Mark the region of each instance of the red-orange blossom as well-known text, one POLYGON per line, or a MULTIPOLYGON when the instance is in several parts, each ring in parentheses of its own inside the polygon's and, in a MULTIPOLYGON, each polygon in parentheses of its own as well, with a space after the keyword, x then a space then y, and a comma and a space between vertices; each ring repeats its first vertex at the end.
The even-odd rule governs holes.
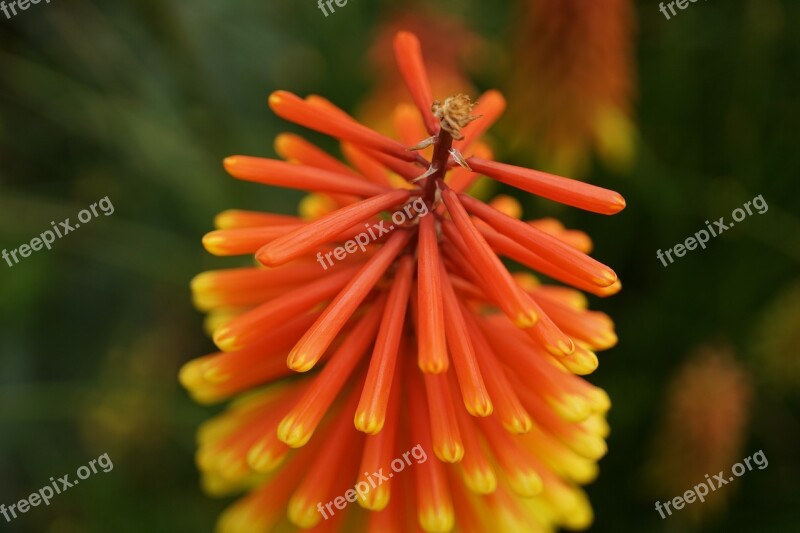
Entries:
POLYGON ((323 531, 547 531, 561 526, 583 528, 591 522, 591 508, 579 486, 596 476, 596 462, 606 451, 608 395, 579 377, 597 368, 595 352, 615 345, 614 325, 605 314, 589 311, 581 290, 603 297, 621 288, 613 270, 589 257, 590 238, 551 219, 523 222, 519 205, 511 197, 499 197, 487 204, 464 193, 480 174, 547 199, 601 214, 614 214, 626 206, 619 193, 561 177, 496 162, 480 137, 501 114, 506 104, 498 91, 487 91, 474 105, 462 94, 434 101, 417 39, 407 32, 395 38, 396 62, 417 107, 399 106, 393 116, 398 140, 376 133, 319 96, 300 97, 281 91, 271 94, 269 105, 282 118, 341 140, 347 165, 294 134, 279 135, 275 148, 284 161, 242 156, 227 157, 224 168, 235 178, 308 191, 300 217, 234 210, 221 213, 203 243, 216 255, 255 255, 258 266, 202 273, 192 283, 196 305, 210 313, 208 324, 220 351, 191 361, 181 371, 182 382, 200 402, 213 403, 239 396, 225 412, 201 428, 197 459, 206 489, 215 494, 249 492, 223 514, 218 527, 223 532, 258 532, 297 527, 323 531), (324 271, 315 258, 420 197, 430 209, 324 271), (418 443, 432 458, 413 465, 325 519, 317 504, 326 504, 418 443), (503 256, 571 287, 541 284, 532 274, 511 274, 497 256, 503 256))

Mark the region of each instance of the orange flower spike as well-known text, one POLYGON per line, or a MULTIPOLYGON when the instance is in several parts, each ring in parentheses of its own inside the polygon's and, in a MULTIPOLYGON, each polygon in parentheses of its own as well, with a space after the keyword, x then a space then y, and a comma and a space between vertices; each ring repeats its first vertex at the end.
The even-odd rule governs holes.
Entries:
POLYGON ((439 263, 442 275, 442 290, 445 313, 445 329, 448 348, 452 358, 461 392, 463 402, 467 410, 472 416, 485 417, 491 415, 493 411, 493 404, 487 391, 465 320, 457 297, 443 265, 439 263))
POLYGON ((406 190, 394 190, 370 198, 349 206, 342 208, 278 238, 261 248, 256 254, 257 260, 266 266, 276 267, 286 263, 328 242, 332 241, 341 233, 385 210, 394 206, 401 204, 410 198, 410 192, 406 190))
POLYGON ((324 110, 286 91, 276 91, 270 95, 269 102, 271 108, 280 117, 313 130, 368 148, 373 149, 402 160, 412 162, 417 160, 416 154, 410 152, 400 143, 384 136, 371 129, 361 125, 351 118, 348 120, 333 112, 324 110))
MULTIPOLYGON (((364 449, 359 470, 363 475, 359 475, 359 480, 371 484, 367 478, 374 473, 381 474, 384 470, 388 471, 392 461, 397 455, 397 439, 399 427, 401 389, 399 383, 402 376, 396 375, 397 382, 391 389, 385 415, 387 420, 380 432, 366 437, 364 449)), ((361 507, 373 511, 379 511, 385 509, 390 502, 391 490, 391 480, 385 480, 376 487, 371 488, 366 494, 359 493, 358 502, 361 507)), ((403 339, 400 350, 405 356, 413 355, 408 345, 408 340, 403 339)), ((395 361, 396 366, 394 370, 399 374, 403 366, 395 361)))
POLYGON ((386 417, 387 406, 394 381, 395 370, 411 287, 414 268, 414 260, 409 254, 401 258, 395 274, 395 279, 391 288, 370 362, 365 383, 356 412, 354 422, 356 429, 373 436, 382 430, 386 417))
MULTIPOLYGON (((453 528, 455 520, 453 505, 444 464, 429 456, 426 461, 414 465, 415 494, 418 521, 423 530, 430 533, 448 532, 453 528)), ((431 424, 426 403, 426 396, 421 373, 410 363, 407 367, 409 380, 408 391, 409 416, 413 441, 425 451, 426 455, 433 449, 431 433, 431 424)))
POLYGON ((309 166, 289 163, 279 160, 238 155, 225 158, 224 163, 226 171, 232 176, 238 179, 286 188, 303 190, 314 192, 334 193, 364 197, 370 197, 387 192, 387 188, 367 181, 351 175, 334 172, 309 166))
POLYGON ((484 175, 511 186, 554 201, 596 213, 609 215, 618 213, 626 206, 625 201, 619 193, 592 185, 539 171, 491 161, 476 157, 470 157, 467 162, 474 172, 484 175))
POLYGON ((436 231, 436 222, 433 216, 426 216, 420 219, 418 249, 418 281, 417 288, 418 314, 417 328, 419 369, 427 373, 442 373, 448 370, 449 363, 445 335, 441 272, 439 266, 440 261, 436 231))
POLYGON ((454 399, 447 376, 443 374, 423 374, 431 426, 433 451, 440 460, 447 463, 458 463, 463 458, 464 450, 456 417, 456 411, 461 406, 454 404, 454 399))
POLYGON ((230 351, 242 348, 252 343, 265 333, 264 328, 273 327, 287 316, 306 312, 323 301, 332 297, 346 285, 358 269, 354 266, 330 274, 304 286, 288 291, 279 297, 269 301, 231 320, 216 330, 214 334, 214 342, 222 351, 230 351))
POLYGON ((214 219, 214 227, 217 229, 232 229, 254 227, 283 225, 302 224, 303 220, 299 217, 295 216, 245 210, 231 209, 219 213, 214 219))
POLYGON ((408 32, 397 32, 394 41, 394 52, 400 73, 423 119, 426 129, 430 135, 436 134, 440 128, 439 120, 432 114, 431 107, 433 100, 432 91, 422 56, 420 43, 416 36, 408 32))
POLYGON ((354 388, 349 394, 342 408, 341 414, 331 422, 332 427, 320 438, 326 442, 305 466, 305 474, 293 494, 288 504, 287 514, 291 522, 298 527, 306 529, 314 526, 323 518, 317 506, 320 502, 327 502, 342 494, 347 487, 352 487, 354 481, 364 439, 362 434, 353 429, 350 421, 358 399, 358 389, 354 388))
POLYGON ((464 448, 464 455, 462 461, 458 463, 463 479, 469 490, 478 494, 489 494, 495 491, 497 487, 497 476, 489 456, 484 448, 481 437, 481 430, 476 424, 476 418, 472 417, 464 409, 456 409, 456 416, 464 448))
POLYGON ((479 120, 475 120, 464 128, 464 138, 454 142, 454 147, 458 150, 465 154, 474 142, 478 139, 498 120, 505 110, 506 106, 506 102, 503 96, 499 91, 493 90, 489 90, 479 97, 473 109, 473 115, 479 117, 479 120))
POLYGON ((306 372, 312 368, 331 344, 349 318, 356 310, 410 239, 410 232, 401 230, 394 233, 378 252, 367 262, 341 291, 314 324, 306 333, 288 355, 287 365, 295 371, 306 372))
POLYGON ((532 327, 538 319, 534 303, 520 290, 507 270, 470 220, 456 193, 449 188, 445 188, 442 194, 446 207, 460 235, 471 253, 471 257, 483 278, 492 289, 498 303, 518 327, 527 328, 532 327))
POLYGON ((503 368, 476 322, 470 310, 462 304, 461 309, 472 340, 489 393, 492 399, 497 417, 507 431, 516 434, 528 433, 533 424, 530 416, 521 404, 503 368))
POLYGON ((572 275, 585 278, 601 287, 606 287, 612 284, 617 280, 617 276, 610 268, 582 253, 558 239, 524 222, 506 215, 480 201, 461 193, 459 197, 465 208, 502 234, 513 239, 572 275))
POLYGON ((362 179, 361 175, 348 166, 315 145, 298 135, 289 133, 283 133, 276 136, 274 143, 274 148, 277 154, 283 159, 289 162, 302 164, 340 174, 362 179))
POLYGON ((299 401, 282 420, 277 431, 279 440, 294 448, 304 446, 311 437, 325 414, 360 361, 374 339, 387 298, 383 294, 374 304, 369 313, 362 317, 347 338, 331 357, 320 373, 315 376, 313 382, 299 401))

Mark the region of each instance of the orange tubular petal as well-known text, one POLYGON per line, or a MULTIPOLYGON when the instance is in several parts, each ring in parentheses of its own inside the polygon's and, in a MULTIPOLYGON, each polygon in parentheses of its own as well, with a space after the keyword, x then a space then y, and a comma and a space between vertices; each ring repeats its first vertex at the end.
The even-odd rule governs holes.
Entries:
POLYGON ((414 267, 413 258, 409 254, 400 259, 376 341, 370 362, 366 379, 354 421, 355 427, 360 431, 373 435, 381 431, 385 421, 387 405, 392 387, 396 364, 411 286, 414 267))
POLYGON ((506 103, 505 99, 499 91, 494 90, 490 90, 481 95, 472 111, 472 116, 480 117, 466 126, 463 131, 464 139, 454 142, 454 148, 465 154, 475 140, 479 139, 499 118, 504 112, 506 107, 506 103))
POLYGON ((476 424, 476 419, 470 416, 465 410, 457 409, 456 414, 464 448, 464 456, 459 465, 464 482, 471 491, 480 494, 489 494, 495 491, 497 487, 497 477, 489 456, 484 449, 480 436, 480 431, 476 424))
MULTIPOLYGON (((418 522, 424 531, 432 533, 448 532, 453 528, 455 520, 453 505, 444 464, 429 456, 427 460, 414 466, 415 491, 418 522)), ((410 382, 408 397, 412 440, 428 455, 432 448, 431 426, 425 399, 425 391, 419 371, 410 363, 408 369, 410 382)))
POLYGON ((353 430, 350 420, 358 398, 357 390, 353 389, 349 395, 340 415, 332 422, 333 426, 324 437, 325 443, 311 461, 306 464, 307 469, 305 475, 289 501, 287 513, 291 522, 301 528, 309 528, 315 525, 323 518, 317 507, 318 503, 327 502, 343 494, 346 489, 352 487, 356 476, 356 470, 363 443, 363 435, 353 430))
POLYGON ((502 234, 518 242, 523 246, 542 256, 555 265, 575 276, 584 278, 601 287, 606 287, 613 284, 617 279, 616 274, 608 267, 586 255, 560 240, 524 222, 511 217, 465 194, 461 194, 459 198, 466 209, 481 219, 502 234))
MULTIPOLYGON (((368 436, 365 441, 365 445, 359 471, 365 474, 359 476, 359 480, 367 482, 370 475, 374 473, 380 474, 385 470, 389 471, 392 460, 396 457, 396 440, 399 425, 401 388, 399 384, 392 387, 385 415, 387 420, 382 430, 377 434, 368 436)), ((361 507, 374 511, 379 511, 385 508, 390 503, 391 481, 384 481, 363 495, 359 494, 358 502, 361 507)), ((401 347, 405 355, 409 355, 408 342, 406 339, 401 347)), ((396 365, 395 371, 399 373, 403 365, 396 365)), ((401 382, 400 375, 397 382, 401 382)))
POLYGON ((491 415, 493 410, 493 403, 488 394, 460 305, 443 265, 439 264, 442 275, 442 294, 445 311, 445 328, 448 348, 451 355, 461 391, 464 404, 469 413, 474 416, 485 417, 491 415))
POLYGON ((364 197, 370 197, 386 192, 387 188, 350 175, 330 171, 305 165, 289 163, 280 160, 237 155, 226 158, 224 164, 226 171, 235 178, 279 187, 304 190, 314 192, 334 193, 364 197))
POLYGON ((298 225, 255 227, 234 229, 218 230, 207 233, 202 240, 203 245, 208 252, 217 256, 250 255, 266 244, 287 233, 303 226, 303 224, 298 225))
MULTIPOLYGON (((470 188, 480 176, 479 174, 460 166, 457 166, 449 171, 446 180, 447 185, 457 192, 463 192, 470 188)), ((493 155, 490 149, 483 143, 476 143, 473 149, 474 155, 486 159, 491 159, 493 155)))
POLYGON ((357 267, 349 267, 338 272, 334 272, 311 283, 290 291, 277 298, 266 303, 231 320, 216 330, 213 341, 224 351, 229 351, 242 348, 254 342, 265 333, 265 329, 273 327, 289 316, 305 312, 339 292, 357 271, 357 267))
POLYGON ((255 268, 237 268, 204 272, 196 276, 190 283, 195 303, 200 310, 208 310, 217 307, 242 307, 259 304, 271 298, 278 292, 283 292, 293 286, 307 283, 316 280, 320 273, 319 263, 303 262, 273 269, 255 268))
POLYGON ((361 319, 347 338, 336 351, 312 383, 303 396, 282 420, 277 430, 278 438, 291 447, 300 447, 306 444, 313 434, 323 417, 367 350, 374 339, 385 302, 385 296, 379 299, 365 316, 361 319))
POLYGON ((362 177, 351 168, 303 138, 298 135, 287 133, 282 133, 275 138, 274 145, 275 151, 283 160, 291 161, 325 170, 339 174, 360 178, 362 177))
POLYGON ((462 312, 469 330, 482 373, 485 377, 488 390, 493 402, 498 419, 508 431, 517 434, 527 433, 532 428, 532 421, 529 415, 522 406, 507 377, 500 362, 497 358, 488 342, 480 330, 470 311, 462 304, 462 312))
POLYGON ((439 122, 434 116, 431 110, 433 102, 432 91, 425 67, 420 44, 416 36, 409 32, 402 31, 397 33, 394 40, 394 52, 400 73, 423 119, 428 133, 432 135, 436 134, 440 127, 439 122))
POLYGON ((513 492, 520 496, 527 497, 533 497, 540 493, 543 487, 542 479, 536 462, 531 455, 521 444, 517 437, 506 432, 495 417, 478 419, 483 430, 483 434, 489 443, 493 453, 506 477, 513 492))
POLYGON ((426 374, 423 376, 426 390, 427 402, 431 423, 432 443, 434 452, 441 461, 448 463, 457 463, 464 457, 464 446, 460 435, 456 412, 459 408, 453 402, 453 397, 447 376, 440 374, 426 374))
POLYGON ((387 155, 373 150, 367 151, 368 155, 393 172, 407 180, 411 180, 423 174, 427 166, 423 167, 403 161, 398 160, 387 155))
POLYGON ((341 233, 364 221, 386 209, 402 203, 411 198, 408 190, 394 190, 362 201, 347 207, 342 208, 278 238, 261 248, 256 255, 256 259, 264 265, 273 267, 279 266, 308 252, 325 243, 332 241, 341 233))
MULTIPOLYGON (((429 136, 418 111, 413 105, 407 104, 400 104, 395 107, 392 115, 394 128, 397 135, 403 144, 412 148, 429 136)), ((432 155, 432 146, 419 151, 421 153, 426 154, 429 160, 432 155)))
POLYGON ((417 293, 419 318, 417 323, 418 343, 418 363, 421 370, 427 373, 442 373, 448 369, 448 357, 445 337, 444 322, 444 310, 442 298, 442 284, 438 246, 435 225, 435 220, 433 216, 427 216, 420 219, 419 230, 418 257, 418 289, 417 293))
POLYGON ((549 218, 527 221, 528 224, 547 233, 586 254, 589 254, 593 248, 593 244, 591 239, 587 234, 582 231, 565 229, 561 223, 555 219, 549 218))
POLYGON ((216 229, 233 229, 266 226, 274 226, 300 224, 304 222, 300 217, 255 211, 239 210, 232 209, 221 212, 214 218, 214 225, 216 229))
POLYGON ((361 174, 365 178, 370 181, 379 185, 391 188, 391 184, 389 180, 389 175, 385 167, 369 156, 363 151, 351 144, 342 143, 342 151, 344 156, 361 174))
POLYGON ((517 286, 508 271, 470 220, 456 193, 449 188, 445 188, 442 195, 443 199, 458 232, 466 246, 466 250, 461 251, 468 254, 488 286, 491 287, 493 296, 497 299, 498 304, 518 326, 523 328, 532 327, 538 319, 535 303, 517 286))
POLYGON ((311 369, 327 349, 347 321, 366 297, 392 262, 409 241, 410 233, 406 231, 399 231, 392 235, 379 251, 367 262, 341 291, 289 354, 287 361, 288 366, 297 372, 305 372, 311 369))
POLYGON ((588 343, 593 349, 604 350, 613 347, 617 342, 617 337, 614 331, 613 323, 604 313, 589 311, 577 311, 537 291, 533 291, 529 293, 542 308, 565 333, 578 340, 588 343))
POLYGON ((340 115, 305 101, 293 94, 285 91, 276 91, 270 95, 269 102, 271 108, 280 117, 319 132, 372 149, 382 152, 405 161, 417 161, 417 155, 410 152, 401 144, 371 129, 359 124, 351 119, 345 119, 340 115))
POLYGON ((477 226, 482 235, 496 252, 516 261, 554 279, 598 296, 604 297, 618 292, 621 287, 619 281, 606 287, 600 287, 583 278, 571 274, 556 266, 518 243, 512 239, 498 232, 487 224, 477 221, 477 226))
POLYGON ((506 184, 563 204, 572 206, 592 212, 609 215, 617 213, 626 207, 625 201, 619 193, 575 180, 520 167, 487 160, 471 156, 467 161, 473 171, 480 173, 506 184))

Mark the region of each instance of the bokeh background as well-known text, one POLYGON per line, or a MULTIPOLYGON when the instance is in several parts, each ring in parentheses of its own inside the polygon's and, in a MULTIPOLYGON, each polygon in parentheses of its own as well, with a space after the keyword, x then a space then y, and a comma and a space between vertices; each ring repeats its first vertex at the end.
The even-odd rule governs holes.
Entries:
MULTIPOLYGON (((193 462, 195 428, 218 409, 196 406, 176 382, 181 364, 213 349, 190 299, 188 282, 197 272, 238 263, 209 257, 199 242, 219 210, 235 207, 293 213, 300 195, 231 180, 221 169, 221 158, 234 153, 273 156, 272 137, 289 128, 269 112, 265 98, 276 88, 323 95, 378 125, 397 85, 380 43, 399 25, 418 30, 443 82, 473 92, 494 87, 508 95, 509 115, 491 133, 500 160, 563 172, 622 192, 629 207, 615 218, 589 214, 520 196, 528 217, 554 216, 594 237, 595 257, 616 269, 625 287, 618 296, 591 304, 614 317, 620 341, 590 378, 612 396, 610 451, 601 463, 601 475, 588 489, 597 516, 592 531, 798 531, 800 398, 800 74, 800 3, 790 0, 737 0, 698 2, 666 21, 655 2, 549 0, 353 1, 326 19, 312 0, 73 1, 36 4, 8 21, 0 14, 0 246, 12 249, 106 195, 114 203, 114 215, 97 219, 11 268, 0 262, 0 503, 10 504, 107 451, 115 466, 9 524, 0 517, 0 532, 209 532, 225 503, 202 494, 193 462), (662 520, 653 506, 761 449, 770 462, 721 489, 715 498, 662 520), (665 269, 656 258, 656 250, 669 248, 761 193, 770 211, 755 215, 665 269)), ((330 140, 308 134, 331 149, 330 140)))

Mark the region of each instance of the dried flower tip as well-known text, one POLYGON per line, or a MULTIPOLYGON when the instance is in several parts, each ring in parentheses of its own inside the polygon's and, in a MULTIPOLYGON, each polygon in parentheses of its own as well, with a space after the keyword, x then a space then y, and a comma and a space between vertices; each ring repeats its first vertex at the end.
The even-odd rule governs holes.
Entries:
POLYGON ((409 151, 415 151, 422 150, 434 144, 437 140, 437 136, 431 136, 418 143, 418 144, 412 147, 408 148, 409 151))
POLYGON ((442 129, 451 134, 454 139, 459 140, 463 139, 461 129, 479 117, 472 116, 471 112, 474 105, 466 94, 457 94, 459 95, 449 97, 442 103, 437 100, 434 102, 431 109, 435 117, 439 119, 441 124, 442 129))
POLYGON ((456 163, 467 170, 471 171, 472 170, 468 163, 462 154, 459 150, 455 148, 450 148, 449 152, 453 158, 456 163))

